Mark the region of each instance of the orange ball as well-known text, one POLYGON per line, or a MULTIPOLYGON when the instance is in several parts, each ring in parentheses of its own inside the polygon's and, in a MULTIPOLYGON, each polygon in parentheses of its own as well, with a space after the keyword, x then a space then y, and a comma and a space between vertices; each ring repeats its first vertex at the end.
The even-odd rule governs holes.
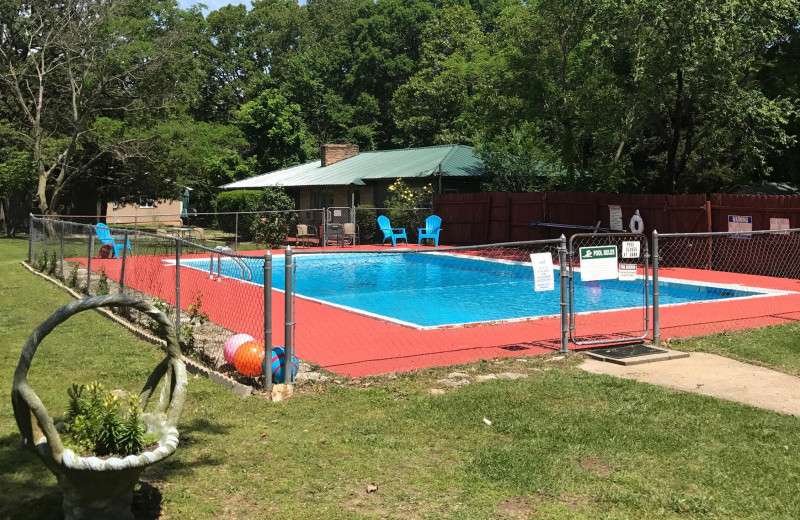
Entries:
POLYGON ((241 373, 247 376, 257 377, 263 375, 263 369, 262 364, 264 357, 264 344, 259 341, 249 341, 242 344, 236 351, 233 362, 236 369, 241 373))

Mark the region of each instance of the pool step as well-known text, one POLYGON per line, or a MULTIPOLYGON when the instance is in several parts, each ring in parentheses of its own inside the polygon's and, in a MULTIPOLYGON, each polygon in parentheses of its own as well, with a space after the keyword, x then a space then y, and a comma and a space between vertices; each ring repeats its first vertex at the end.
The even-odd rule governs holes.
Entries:
POLYGON ((628 366, 689 357, 689 353, 665 349, 640 343, 633 345, 628 345, 595 349, 587 351, 587 355, 592 358, 602 361, 628 366))

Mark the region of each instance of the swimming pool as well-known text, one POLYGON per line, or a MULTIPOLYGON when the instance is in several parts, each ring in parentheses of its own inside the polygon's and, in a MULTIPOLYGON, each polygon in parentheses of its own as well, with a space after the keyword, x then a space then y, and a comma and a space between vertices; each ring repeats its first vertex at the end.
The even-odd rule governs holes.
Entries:
MULTIPOLYGON (((555 271, 556 290, 535 292, 533 288, 533 271, 530 263, 491 259, 465 255, 440 253, 396 254, 356 253, 352 254, 296 255, 296 295, 416 328, 434 328, 475 323, 519 320, 559 314, 558 270, 555 271)), ((645 294, 642 280, 628 282, 613 280, 597 282, 579 282, 580 274, 576 273, 574 299, 576 312, 595 312, 643 307, 645 294)), ((664 280, 659 283, 660 302, 662 306, 714 300, 763 296, 767 292, 754 288, 740 288, 709 284, 695 284, 664 280)), ((284 257, 276 255, 273 259, 272 288, 284 290, 284 257)), ((246 259, 253 273, 252 283, 263 285, 263 258, 246 259)), ((222 276, 241 279, 241 271, 231 259, 222 259, 222 276)), ((181 266, 208 271, 209 259, 181 261, 181 266)))

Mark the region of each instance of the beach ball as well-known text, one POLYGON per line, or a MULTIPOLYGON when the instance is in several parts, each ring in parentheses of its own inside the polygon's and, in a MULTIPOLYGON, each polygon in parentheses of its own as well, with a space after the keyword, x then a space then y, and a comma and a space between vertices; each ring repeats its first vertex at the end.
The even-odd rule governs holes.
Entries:
POLYGON ((249 341, 254 341, 253 337, 247 334, 237 334, 232 336, 225 342, 223 352, 225 361, 229 364, 233 364, 235 352, 236 352, 240 345, 249 341))
POLYGON ((264 358, 264 344, 259 341, 248 341, 239 346, 235 353, 233 363, 236 369, 244 375, 257 377, 263 374, 262 362, 264 358))
MULTIPOLYGON (((280 384, 284 383, 284 369, 285 349, 281 346, 273 347, 271 359, 271 367, 273 382, 280 384)), ((299 369, 299 362, 297 357, 293 353, 291 363, 292 379, 293 381, 299 369)), ((266 370, 266 360, 263 361, 262 370, 266 370)))

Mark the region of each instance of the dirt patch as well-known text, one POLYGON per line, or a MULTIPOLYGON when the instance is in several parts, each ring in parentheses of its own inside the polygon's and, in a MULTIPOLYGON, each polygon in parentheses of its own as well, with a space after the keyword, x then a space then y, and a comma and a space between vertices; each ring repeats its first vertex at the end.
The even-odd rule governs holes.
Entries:
POLYGON ((597 457, 593 456, 589 456, 581 458, 580 463, 581 468, 602 477, 609 477, 612 473, 611 469, 607 464, 597 457))
POLYGON ((576 493, 562 492, 558 497, 558 502, 564 505, 570 510, 578 510, 594 501, 588 497, 576 493))
POLYGON ((527 518, 536 512, 531 507, 530 497, 520 496, 505 500, 498 505, 494 512, 495 516, 511 518, 527 518))
POLYGON ((373 492, 367 493, 366 486, 359 488, 352 487, 349 491, 350 499, 342 503, 341 506, 345 510, 378 517, 387 517, 390 511, 382 506, 382 500, 379 492, 373 492))

